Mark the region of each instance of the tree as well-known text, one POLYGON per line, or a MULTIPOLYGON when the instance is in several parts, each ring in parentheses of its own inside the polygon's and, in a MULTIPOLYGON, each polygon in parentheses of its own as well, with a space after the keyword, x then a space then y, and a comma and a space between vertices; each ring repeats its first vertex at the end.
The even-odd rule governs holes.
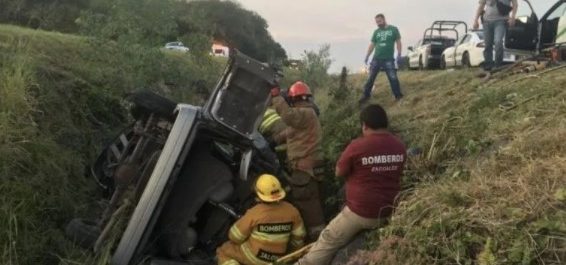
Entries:
POLYGON ((280 65, 288 57, 282 46, 274 40, 268 30, 268 24, 258 13, 242 8, 238 2, 218 0, 200 0, 192 1, 170 0, 0 0, 0 23, 10 23, 39 29, 54 30, 65 32, 76 32, 106 40, 112 40, 124 43, 156 47, 161 46, 166 42, 184 39, 191 43, 191 49, 204 53, 204 46, 212 40, 237 49, 259 60, 280 65))
POLYGON ((74 22, 79 16, 81 11, 89 7, 90 0, 0 0, 0 23, 7 23, 30 27, 35 29, 54 30, 65 32, 77 32, 78 28, 74 22))
POLYGON ((216 42, 220 42, 230 47, 238 49, 244 53, 259 60, 274 63, 282 63, 287 57, 286 53, 280 44, 274 41, 268 30, 268 24, 261 16, 254 12, 242 8, 238 3, 230 1, 211 0, 207 1, 199 0, 181 4, 177 10, 179 15, 178 20, 180 34, 187 35, 198 33, 210 34, 216 42))
POLYGON ((332 59, 330 57, 330 44, 325 44, 320 47, 318 51, 304 51, 302 58, 302 67, 301 76, 304 81, 312 88, 326 87, 329 79, 328 71, 332 63, 332 59))
POLYGON ((174 9, 173 0, 93 0, 92 8, 84 12, 78 21, 81 27, 82 33, 104 39, 115 40, 122 43, 139 44, 149 46, 159 46, 172 37, 177 35, 177 25, 174 18, 174 9))

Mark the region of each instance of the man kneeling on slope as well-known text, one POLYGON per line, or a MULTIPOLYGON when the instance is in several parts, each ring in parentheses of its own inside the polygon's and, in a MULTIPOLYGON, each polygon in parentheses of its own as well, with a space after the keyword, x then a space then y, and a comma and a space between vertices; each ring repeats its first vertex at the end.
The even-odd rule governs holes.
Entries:
POLYGON ((374 229, 386 223, 386 219, 391 215, 393 209, 394 201, 400 190, 400 179, 402 175, 406 154, 405 146, 397 137, 387 131, 388 121, 385 111, 378 105, 369 105, 360 114, 363 136, 352 141, 341 155, 336 166, 336 177, 345 177, 346 193, 346 205, 340 213, 325 228, 318 239, 308 253, 296 263, 302 265, 324 265, 329 264, 335 254, 339 249, 347 244, 360 232, 367 229, 374 229))
POLYGON ((304 238, 306 233, 299 211, 288 202, 282 201, 286 194, 279 181, 274 175, 264 174, 257 179, 255 186, 255 190, 258 198, 259 204, 248 210, 245 215, 238 220, 231 228, 229 232, 229 241, 225 242, 221 247, 217 249, 218 265, 266 265, 275 261, 286 254, 288 245, 290 245, 293 250, 302 247, 304 238))

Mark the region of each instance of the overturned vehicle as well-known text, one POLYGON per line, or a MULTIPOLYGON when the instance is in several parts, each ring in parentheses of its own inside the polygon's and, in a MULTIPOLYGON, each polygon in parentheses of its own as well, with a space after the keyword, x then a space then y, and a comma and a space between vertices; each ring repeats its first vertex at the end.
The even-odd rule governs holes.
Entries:
POLYGON ((228 65, 211 95, 202 107, 176 103, 149 92, 133 93, 130 98, 132 103, 131 113, 136 122, 121 133, 101 154, 92 167, 92 174, 108 196, 108 202, 102 215, 95 221, 73 219, 66 228, 67 235, 83 246, 99 251, 117 229, 122 233, 113 252, 111 264, 127 265, 134 264, 214 264, 215 249, 225 241, 231 224, 255 202, 255 195, 251 186, 261 173, 281 174, 281 167, 276 155, 258 130, 259 124, 270 101, 270 89, 277 85, 277 78, 275 69, 235 51, 231 55, 228 65), (116 228, 120 215, 129 217, 125 230, 116 228))

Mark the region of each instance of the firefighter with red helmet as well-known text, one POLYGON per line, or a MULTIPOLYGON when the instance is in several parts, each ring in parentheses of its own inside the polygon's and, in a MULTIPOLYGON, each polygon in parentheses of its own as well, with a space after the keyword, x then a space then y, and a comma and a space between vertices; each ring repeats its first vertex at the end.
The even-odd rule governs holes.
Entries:
POLYGON ((321 141, 322 135, 320 123, 313 107, 311 90, 304 82, 296 82, 288 89, 288 95, 289 105, 280 94, 280 89, 275 87, 272 91, 272 104, 275 109, 287 126, 286 137, 288 165, 291 173, 288 177, 288 181, 291 187, 290 196, 289 200, 298 208, 302 215, 308 232, 308 240, 315 241, 325 225, 325 222, 320 198, 322 175, 319 171, 322 167, 322 159, 321 141))

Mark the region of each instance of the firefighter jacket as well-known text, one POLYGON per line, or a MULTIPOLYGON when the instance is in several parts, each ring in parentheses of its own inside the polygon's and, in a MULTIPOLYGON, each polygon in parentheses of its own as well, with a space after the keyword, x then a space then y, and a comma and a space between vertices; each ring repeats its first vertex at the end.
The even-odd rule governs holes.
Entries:
POLYGON ((283 201, 276 203, 261 203, 250 209, 232 226, 229 232, 229 239, 233 242, 240 245, 241 250, 247 259, 254 264, 264 264, 267 262, 271 262, 284 255, 288 251, 287 247, 290 245, 292 249, 298 249, 304 244, 303 240, 306 233, 303 222, 298 210, 288 202, 283 201))
POLYGON ((310 102, 301 102, 294 105, 294 107, 290 107, 287 103, 281 96, 273 97, 273 106, 282 119, 288 127, 286 131, 287 155, 291 169, 294 170, 301 170, 307 172, 310 176, 315 176, 314 169, 322 163, 321 137, 322 138, 321 126, 317 116, 310 102))
POLYGON ((286 153, 286 146, 285 142, 286 138, 287 126, 281 118, 273 108, 268 108, 264 114, 264 116, 259 128, 259 132, 265 137, 269 139, 271 143, 277 144, 277 146, 274 145, 276 151, 286 153))

